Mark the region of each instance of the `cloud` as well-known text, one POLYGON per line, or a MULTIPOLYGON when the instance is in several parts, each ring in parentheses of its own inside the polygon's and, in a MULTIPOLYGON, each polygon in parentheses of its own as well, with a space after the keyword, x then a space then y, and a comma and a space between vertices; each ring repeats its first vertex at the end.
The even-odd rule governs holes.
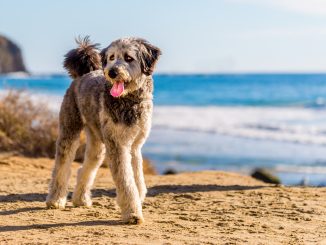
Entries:
POLYGON ((263 6, 269 6, 279 8, 281 9, 304 14, 313 15, 317 15, 326 17, 326 0, 228 0, 232 2, 243 3, 250 3, 263 6))

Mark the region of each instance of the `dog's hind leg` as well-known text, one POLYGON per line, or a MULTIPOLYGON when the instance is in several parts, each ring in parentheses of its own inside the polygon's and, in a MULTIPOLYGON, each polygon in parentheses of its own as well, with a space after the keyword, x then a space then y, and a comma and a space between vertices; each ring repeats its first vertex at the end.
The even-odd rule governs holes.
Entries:
POLYGON ((104 145, 98 137, 86 127, 87 142, 84 161, 82 167, 78 170, 77 183, 76 187, 74 191, 72 199, 74 206, 91 206, 92 204, 90 191, 94 181, 98 169, 102 163, 105 155, 105 149, 104 145))
POLYGON ((70 175, 70 167, 71 163, 74 159, 76 150, 77 150, 79 143, 79 133, 74 135, 65 135, 61 133, 57 141, 57 146, 55 162, 55 166, 52 173, 52 178, 49 187, 49 193, 46 199, 46 203, 48 208, 64 208, 66 203, 66 198, 68 190, 68 183, 70 175))
POLYGON ((83 126, 77 106, 74 99, 73 92, 71 87, 67 92, 63 101, 60 113, 60 117, 59 136, 56 144, 56 148, 55 165, 52 174, 52 178, 49 187, 49 193, 46 199, 46 203, 48 208, 64 208, 66 203, 66 198, 68 190, 68 183, 70 175, 70 166, 73 160, 74 160, 75 154, 79 144, 79 137, 83 126))
POLYGON ((111 144, 107 145, 107 141, 106 143, 112 176, 116 186, 117 198, 117 202, 121 209, 122 219, 127 222, 133 224, 139 224, 143 222, 143 219, 141 202, 138 191, 133 174, 133 170, 131 164, 131 150, 129 146, 124 146, 118 145, 112 142, 111 144))

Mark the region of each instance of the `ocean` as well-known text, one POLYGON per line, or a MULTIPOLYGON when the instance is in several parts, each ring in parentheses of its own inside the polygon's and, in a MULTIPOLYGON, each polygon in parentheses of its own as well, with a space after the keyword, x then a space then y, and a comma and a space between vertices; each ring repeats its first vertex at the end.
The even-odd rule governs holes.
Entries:
MULTIPOLYGON (((153 162, 158 171, 162 173, 169 169, 180 171, 215 170, 234 171, 249 174, 256 167, 268 168, 281 178, 283 185, 296 185, 302 183, 319 186, 326 185, 326 74, 222 74, 218 75, 154 75, 154 105, 153 126, 150 136, 143 149, 143 154, 153 162)), ((58 111, 64 93, 71 81, 69 77, 64 75, 36 75, 32 76, 0 76, 0 90, 5 91, 9 89, 22 89, 27 91, 33 99, 45 101, 52 110, 58 111)))

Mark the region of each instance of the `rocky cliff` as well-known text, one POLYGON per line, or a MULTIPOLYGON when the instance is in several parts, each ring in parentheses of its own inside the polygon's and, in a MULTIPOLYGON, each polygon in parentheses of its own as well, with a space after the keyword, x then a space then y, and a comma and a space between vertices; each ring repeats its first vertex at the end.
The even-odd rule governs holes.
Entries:
POLYGON ((0 35, 0 74, 8 73, 13 72, 26 72, 26 69, 23 60, 20 48, 14 43, 12 41, 5 37, 0 35))

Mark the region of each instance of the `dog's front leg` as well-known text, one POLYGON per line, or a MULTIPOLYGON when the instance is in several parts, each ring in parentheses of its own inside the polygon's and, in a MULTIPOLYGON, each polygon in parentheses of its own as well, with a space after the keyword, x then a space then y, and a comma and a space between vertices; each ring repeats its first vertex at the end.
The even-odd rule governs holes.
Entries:
POLYGON ((143 160, 141 150, 141 146, 139 145, 132 147, 132 164, 135 181, 137 186, 141 202, 143 202, 146 196, 147 190, 144 177, 143 168, 143 160))
POLYGON ((138 189, 136 185, 133 173, 131 162, 131 151, 130 147, 126 146, 120 146, 115 144, 111 144, 107 150, 111 164, 110 165, 113 178, 116 186, 117 196, 117 202, 121 209, 122 215, 122 219, 127 222, 131 224, 139 224, 143 222, 142 208, 140 199, 138 189))

